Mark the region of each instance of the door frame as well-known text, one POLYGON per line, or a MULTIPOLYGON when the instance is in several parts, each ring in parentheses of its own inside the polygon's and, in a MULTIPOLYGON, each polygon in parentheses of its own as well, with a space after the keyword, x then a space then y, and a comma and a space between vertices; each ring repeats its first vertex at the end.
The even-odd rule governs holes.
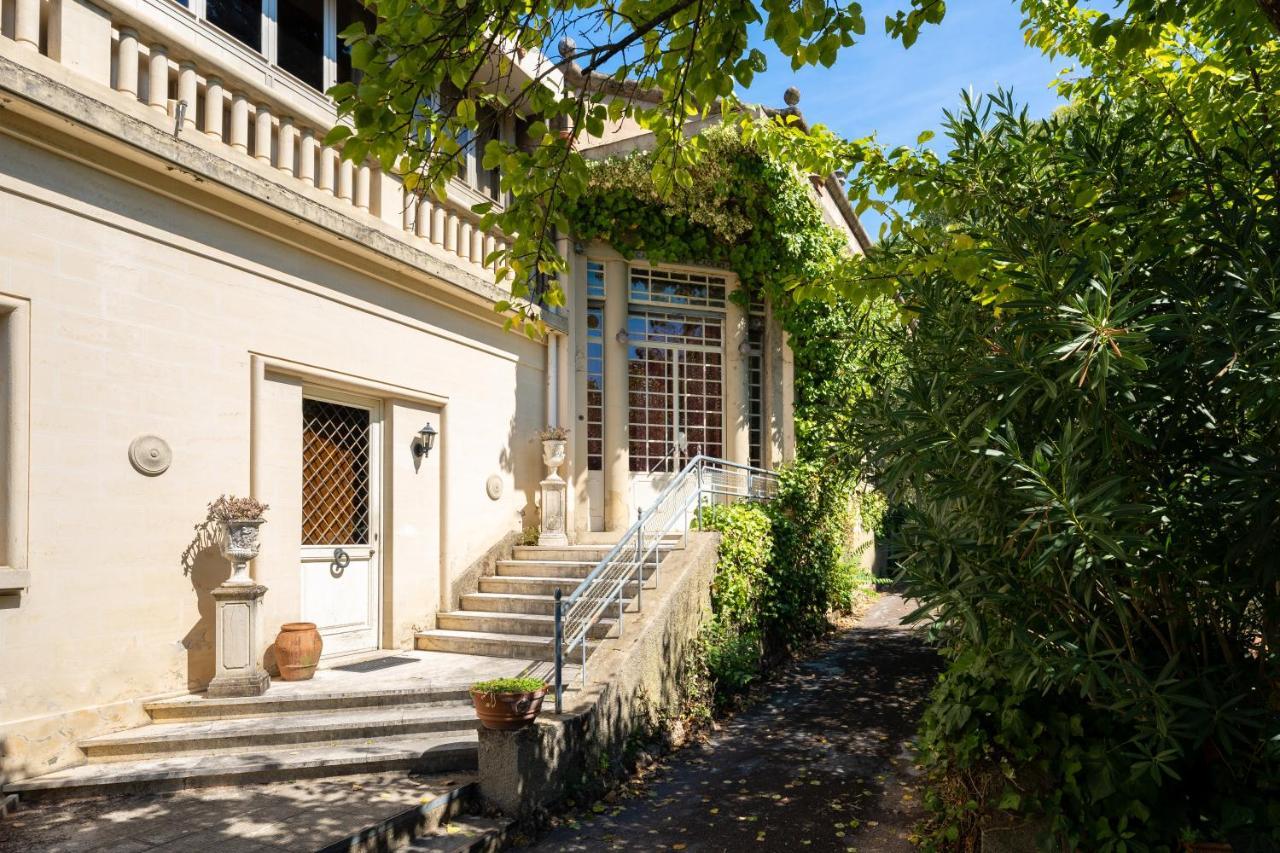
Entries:
MULTIPOLYGON (((326 660, 378 650, 384 647, 385 594, 388 584, 384 574, 386 568, 383 557, 386 544, 383 527, 385 515, 384 508, 387 495, 385 428, 386 401, 378 397, 362 395, 315 384, 304 380, 301 389, 301 398, 368 410, 370 414, 369 459, 369 481, 368 490, 370 505, 369 532, 371 553, 369 563, 370 603, 372 645, 358 649, 322 654, 322 660, 326 660)), ((330 547, 300 545, 298 567, 300 573, 305 562, 320 562, 323 558, 320 554, 308 559, 306 550, 330 547)), ((300 614, 305 598, 305 577, 299 577, 298 601, 300 614)))

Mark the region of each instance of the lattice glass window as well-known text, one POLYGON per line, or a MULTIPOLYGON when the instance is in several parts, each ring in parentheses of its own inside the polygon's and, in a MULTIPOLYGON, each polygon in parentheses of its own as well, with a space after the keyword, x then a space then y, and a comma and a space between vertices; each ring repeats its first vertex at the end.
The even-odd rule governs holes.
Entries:
POLYGON ((603 338, 604 310, 602 305, 589 303, 587 313, 586 377, 587 385, 586 413, 588 470, 602 470, 603 442, 604 343, 603 338))
POLYGON ((303 500, 302 545, 370 545, 370 412, 366 409, 318 400, 303 398, 303 500))
POLYGON ((748 351, 746 356, 747 388, 747 396, 749 419, 749 446, 750 464, 759 467, 764 467, 763 443, 764 439, 763 372, 764 359, 765 317, 761 314, 751 313, 748 317, 748 351))
POLYGON ((679 432, 687 434, 690 454, 700 451, 715 456, 722 455, 723 427, 723 383, 722 323, 708 318, 669 315, 656 312, 633 312, 627 321, 631 345, 628 350, 630 471, 647 473, 665 460, 668 471, 679 463, 669 455, 679 432))
POLYGON ((591 261, 586 264, 587 299, 596 299, 603 300, 605 296, 605 267, 603 263, 591 261))
POLYGON ((632 303, 652 303, 710 308, 724 308, 726 303, 726 279, 721 276, 633 266, 631 270, 629 298, 632 303))

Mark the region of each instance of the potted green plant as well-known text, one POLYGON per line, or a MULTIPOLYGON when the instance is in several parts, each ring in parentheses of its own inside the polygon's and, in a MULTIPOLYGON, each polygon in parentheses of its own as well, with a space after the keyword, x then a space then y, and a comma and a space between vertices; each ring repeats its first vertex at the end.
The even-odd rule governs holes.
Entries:
POLYGON ((533 723, 540 711, 548 686, 542 679, 529 677, 511 677, 478 682, 471 686, 470 691, 478 719, 486 729, 508 731, 519 730, 533 723))
POLYGON ((251 584, 247 566, 248 562, 256 557, 259 551, 259 528, 265 522, 264 515, 269 507, 253 498, 222 495, 208 506, 208 520, 222 526, 221 554, 232 564, 232 574, 226 583, 244 585, 251 584))

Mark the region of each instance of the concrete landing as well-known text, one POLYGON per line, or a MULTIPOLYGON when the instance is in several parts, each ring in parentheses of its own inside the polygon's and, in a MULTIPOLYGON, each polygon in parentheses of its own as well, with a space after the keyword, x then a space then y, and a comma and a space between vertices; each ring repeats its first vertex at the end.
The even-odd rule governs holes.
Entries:
MULTIPOLYGON (((221 853, 277 853, 281 851, 315 851, 338 844, 344 851, 365 849, 360 840, 398 820, 409 810, 415 810, 416 834, 434 832, 444 820, 471 807, 472 774, 413 776, 398 771, 286 782, 156 794, 101 796, 22 806, 4 823, 0 836, 0 853, 39 850, 48 853, 87 853, 93 851, 168 853, 214 851, 221 853)), ((466 837, 476 828, 461 824, 455 833, 439 832, 440 837, 466 837)), ((401 835, 400 844, 412 840, 401 835)))

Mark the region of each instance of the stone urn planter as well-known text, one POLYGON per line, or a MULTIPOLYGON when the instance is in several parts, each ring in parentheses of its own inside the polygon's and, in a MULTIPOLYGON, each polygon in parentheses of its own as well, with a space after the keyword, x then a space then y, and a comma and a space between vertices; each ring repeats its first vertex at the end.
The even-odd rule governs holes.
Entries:
POLYGON ((283 623, 275 641, 275 658, 281 677, 287 681, 300 681, 312 678, 316 670, 323 648, 323 640, 314 623, 306 622, 283 623))
POLYGON ((486 729, 502 731, 512 731, 522 729, 532 724, 539 713, 548 687, 541 679, 527 678, 506 678, 473 684, 470 691, 477 717, 486 729))
POLYGON ((561 439, 546 439, 542 441, 543 451, 543 463, 549 467, 548 479, 560 479, 558 472, 559 467, 565 463, 567 456, 567 440, 561 439))
POLYGON ((248 562, 257 557, 260 549, 260 528, 265 520, 261 518, 241 518, 222 521, 223 533, 221 550, 222 556, 232 564, 232 573, 226 584, 247 585, 252 583, 248 570, 248 562))

